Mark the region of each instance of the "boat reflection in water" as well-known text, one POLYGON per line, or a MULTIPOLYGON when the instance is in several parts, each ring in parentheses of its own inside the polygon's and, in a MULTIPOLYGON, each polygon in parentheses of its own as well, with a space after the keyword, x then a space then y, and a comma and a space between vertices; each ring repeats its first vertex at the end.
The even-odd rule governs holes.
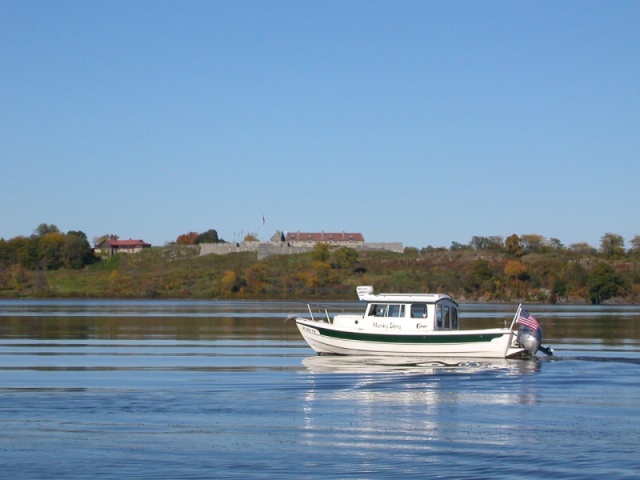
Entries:
POLYGON ((506 411, 511 419, 516 410, 521 410, 525 419, 527 410, 540 402, 540 394, 536 384, 542 361, 497 359, 487 360, 446 358, 357 356, 311 356, 301 360, 307 371, 299 372, 307 377, 308 385, 302 405, 304 423, 303 436, 309 445, 352 446, 359 443, 365 446, 380 441, 388 451, 401 450, 410 445, 412 454, 422 450, 426 455, 443 445, 456 449, 463 445, 480 445, 487 441, 486 436, 488 424, 503 433, 491 438, 491 445, 510 445, 510 435, 504 432, 525 431, 530 427, 504 419, 506 411))
POLYGON ((432 408, 445 405, 473 403, 483 405, 529 405, 537 402, 536 390, 524 379, 540 371, 542 362, 536 359, 526 360, 494 359, 488 360, 444 358, 438 359, 419 357, 338 356, 311 356, 302 360, 314 385, 308 392, 307 401, 323 399, 354 401, 361 404, 394 403, 423 407, 428 404, 432 408))
POLYGON ((495 370, 501 370, 507 374, 520 375, 539 371, 541 362, 535 358, 526 360, 512 359, 469 359, 421 357, 362 356, 332 356, 317 355, 308 357, 302 360, 302 364, 312 373, 388 373, 392 372, 405 373, 433 374, 456 373, 470 373, 495 370))

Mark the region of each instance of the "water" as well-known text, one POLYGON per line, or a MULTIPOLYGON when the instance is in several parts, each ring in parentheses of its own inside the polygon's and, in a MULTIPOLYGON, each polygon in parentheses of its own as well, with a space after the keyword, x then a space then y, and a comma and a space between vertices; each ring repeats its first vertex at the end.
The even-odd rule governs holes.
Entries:
MULTIPOLYGON (((544 327, 544 344, 554 346, 556 356, 535 361, 495 361, 318 357, 303 342, 293 323, 282 321, 290 313, 303 310, 300 305, 280 302, 96 301, 0 301, 0 478, 534 478, 639 478, 640 466, 640 307, 527 306, 544 327)), ((515 312, 515 305, 465 305, 462 320, 467 327, 501 326, 515 312)), ((360 305, 344 303, 336 305, 351 311, 360 305)))

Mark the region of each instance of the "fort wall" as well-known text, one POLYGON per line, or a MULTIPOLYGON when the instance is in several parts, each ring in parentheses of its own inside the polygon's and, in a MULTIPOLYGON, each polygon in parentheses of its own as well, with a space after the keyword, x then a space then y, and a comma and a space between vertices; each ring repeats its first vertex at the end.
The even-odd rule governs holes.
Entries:
MULTIPOLYGON (((223 255, 231 253, 250 252, 256 252, 257 259, 260 260, 273 255, 287 255, 303 253, 312 251, 315 245, 310 244, 306 244, 302 246, 294 245, 284 242, 241 242, 237 243, 204 243, 200 244, 200 256, 212 254, 223 255)), ((358 251, 372 251, 379 250, 403 253, 404 249, 402 242, 364 242, 366 243, 343 245, 358 251)), ((334 243, 330 246, 337 247, 343 246, 334 243)))

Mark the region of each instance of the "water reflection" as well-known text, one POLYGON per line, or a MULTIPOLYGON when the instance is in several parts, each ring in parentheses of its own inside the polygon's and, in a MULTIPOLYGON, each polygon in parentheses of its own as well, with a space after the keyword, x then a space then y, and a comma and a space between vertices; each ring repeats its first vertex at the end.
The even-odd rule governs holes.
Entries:
POLYGON ((39 339, 90 339, 94 340, 175 339, 195 341, 216 339, 261 338, 284 340, 300 339, 293 322, 284 323, 285 311, 292 307, 286 302, 265 302, 115 301, 78 300, 48 301, 0 301, 0 337, 8 338, 39 339))
MULTIPOLYGON (((638 345, 639 307, 597 309, 550 306, 530 308, 545 328, 545 343, 556 348, 556 356, 535 361, 461 359, 317 357, 302 339, 293 322, 284 322, 288 314, 305 310, 297 304, 275 302, 57 301, 0 301, 0 442, 5 476, 19 478, 110 478, 124 469, 130 478, 282 478, 287 476, 337 478, 424 478, 425 474, 445 478, 512 478, 514 470, 497 467, 496 458, 507 458, 518 445, 518 475, 529 478, 546 478, 563 471, 566 477, 584 477, 585 461, 594 477, 620 470, 632 479, 637 472, 638 423, 633 416, 637 409, 640 356, 638 345)), ((496 326, 516 310, 508 305, 465 305, 465 326, 472 329, 483 322, 496 326)))
MULTIPOLYGON (((218 338, 263 338, 295 340, 300 338, 294 322, 283 322, 290 313, 304 311, 305 305, 298 302, 129 300, 125 301, 101 300, 0 300, 0 337, 9 338, 144 339, 157 338, 174 338, 184 340, 202 340, 218 338)), ((544 345, 573 344, 600 342, 603 346, 640 350, 640 306, 530 305, 529 309, 542 324, 544 345)), ((508 325, 515 311, 514 304, 462 304, 461 328, 485 328, 508 325)), ((337 311, 360 312, 363 306, 356 302, 331 302, 330 306, 337 311)))
POLYGON ((434 375, 448 373, 477 373, 482 371, 499 369, 510 374, 532 373, 540 370, 540 361, 536 359, 526 360, 499 359, 473 360, 468 359, 421 357, 358 356, 328 356, 314 355, 301 360, 303 364, 311 373, 387 373, 391 372, 406 373, 417 373, 434 375))
MULTIPOLYGON (((385 450, 402 449, 408 444, 414 449, 433 449, 461 438, 473 443, 487 442, 478 431, 482 431, 482 424, 488 417, 506 432, 514 429, 508 421, 500 422, 500 411, 506 407, 526 407, 540 403, 539 388, 524 379, 538 376, 543 362, 535 360, 487 360, 363 357, 310 356, 303 359, 308 385, 303 404, 304 428, 307 441, 315 445, 329 444, 340 447, 340 438, 336 441, 335 430, 328 440, 327 418, 331 417, 330 425, 341 424, 344 430, 339 433, 345 440, 350 437, 353 444, 370 445, 384 440, 385 450), (381 430, 382 425, 390 428, 381 430)), ((494 435, 490 441, 496 445, 507 445, 510 440, 508 435, 498 436, 494 435)))

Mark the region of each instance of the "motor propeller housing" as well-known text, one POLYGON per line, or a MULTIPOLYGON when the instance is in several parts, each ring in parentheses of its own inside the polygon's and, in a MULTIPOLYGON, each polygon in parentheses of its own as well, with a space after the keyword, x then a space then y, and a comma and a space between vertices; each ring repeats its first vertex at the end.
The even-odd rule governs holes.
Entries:
POLYGON ((527 353, 532 356, 535 356, 536 352, 540 349, 542 336, 540 328, 534 329, 523 325, 518 329, 517 343, 524 347, 527 353))

